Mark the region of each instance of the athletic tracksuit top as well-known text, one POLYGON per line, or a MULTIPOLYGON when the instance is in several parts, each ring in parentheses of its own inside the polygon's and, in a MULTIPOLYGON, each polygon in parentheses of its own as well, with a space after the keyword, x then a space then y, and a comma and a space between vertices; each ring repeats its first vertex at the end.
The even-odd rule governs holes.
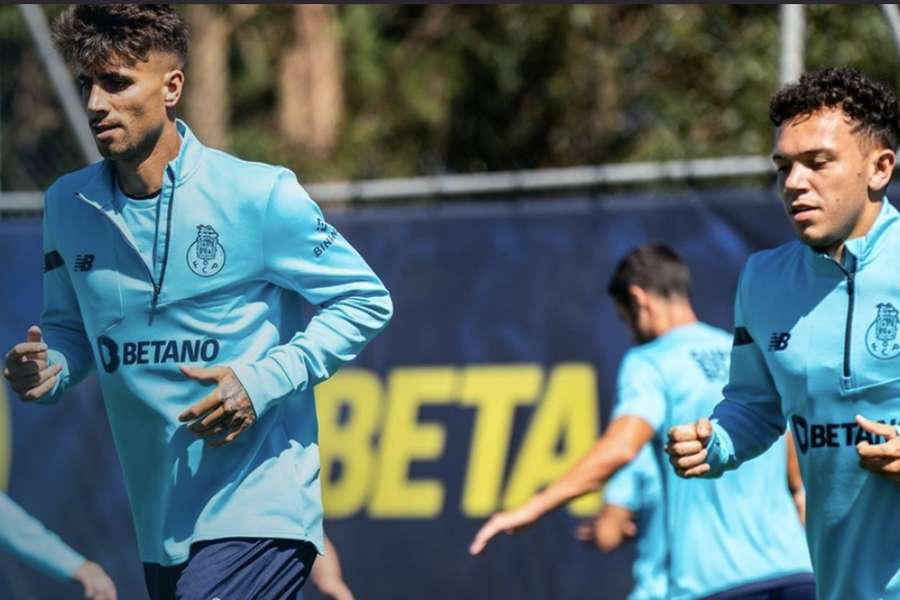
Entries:
POLYGON ((664 546, 668 553, 668 598, 675 600, 695 600, 742 586, 799 574, 809 574, 812 570, 802 526, 787 485, 787 449, 782 437, 757 460, 738 471, 713 480, 679 478, 669 464, 663 448, 670 428, 679 423, 691 422, 711 412, 721 397, 721 390, 728 376, 731 335, 700 321, 675 328, 654 340, 631 348, 624 357, 617 378, 617 397, 612 418, 629 415, 641 418, 654 428, 656 434, 651 443, 663 476, 664 546))
POLYGON ((0 493, 0 550, 8 551, 44 573, 62 580, 68 580, 85 562, 85 558, 62 541, 59 536, 49 530, 39 521, 29 514, 4 493, 0 493))
POLYGON ((388 291, 362 258, 330 224, 287 168, 243 161, 202 145, 182 121, 177 122, 181 145, 178 156, 166 165, 158 205, 152 265, 143 259, 114 201, 115 180, 111 163, 103 161, 61 177, 46 193, 44 216, 44 307, 41 322, 51 361, 63 367, 58 385, 40 401, 52 403, 96 366, 110 424, 123 469, 142 561, 170 565, 186 561, 192 541, 230 537, 262 537, 304 539, 323 549, 317 426, 313 387, 356 356, 389 321, 393 309, 388 291), (231 366, 250 397, 259 419, 232 444, 211 448, 177 420, 179 414, 214 390, 216 384, 189 379, 178 366, 231 366), (297 292, 319 310, 302 332, 282 331, 282 298, 297 292))
POLYGON ((794 434, 807 495, 807 530, 819 598, 834 600, 900 598, 900 486, 859 467, 855 445, 861 441, 883 442, 855 425, 855 414, 895 425, 900 417, 900 262, 900 223, 896 209, 885 201, 877 220, 868 235, 847 241, 842 264, 797 241, 750 256, 741 276, 735 304, 735 330, 730 376, 722 402, 713 410, 714 435, 709 445, 709 461, 712 477, 753 457, 771 444, 789 423, 794 434))

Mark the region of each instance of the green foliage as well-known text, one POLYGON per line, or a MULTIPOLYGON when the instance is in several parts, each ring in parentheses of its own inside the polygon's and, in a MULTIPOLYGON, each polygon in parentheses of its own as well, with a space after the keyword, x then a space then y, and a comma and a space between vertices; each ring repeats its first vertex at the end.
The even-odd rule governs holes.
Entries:
MULTIPOLYGON (((335 151, 322 159, 284 141, 276 119, 278 73, 282 54, 294 36, 290 6, 264 5, 233 27, 229 58, 231 101, 231 151, 246 158, 288 165, 306 181, 404 176, 765 153, 770 149, 772 131, 767 119, 767 100, 778 84, 779 7, 767 5, 350 5, 337 8, 343 59, 344 114, 335 151)), ((26 81, 43 76, 15 6, 0 7, 0 31, 3 145, 2 186, 18 187, 28 163, 7 158, 23 149, 48 148, 48 139, 74 150, 60 119, 48 119, 47 112, 56 110, 48 85, 26 81), (27 92, 28 102, 14 99, 27 92)), ((807 68, 846 63, 896 85, 898 81, 898 58, 886 20, 876 5, 807 5, 807 68)), ((59 159, 57 166, 28 175, 34 183, 44 186, 73 162, 59 159)), ((235 17, 238 7, 221 8, 235 17)), ((45 8, 49 14, 58 14, 58 6, 45 8)))

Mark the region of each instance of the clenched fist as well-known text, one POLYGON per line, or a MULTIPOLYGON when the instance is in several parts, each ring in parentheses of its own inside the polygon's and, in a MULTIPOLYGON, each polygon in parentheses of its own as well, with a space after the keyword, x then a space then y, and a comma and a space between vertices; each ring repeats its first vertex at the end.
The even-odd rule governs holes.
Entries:
POLYGON ((669 430, 669 441, 666 450, 670 457, 670 461, 679 476, 687 478, 700 476, 710 471, 710 466, 706 464, 707 454, 706 448, 712 435, 712 425, 708 419, 702 417, 696 423, 676 426, 669 430))
POLYGON ((9 382, 13 390, 22 401, 29 402, 38 400, 53 388, 62 369, 60 365, 48 366, 47 345, 43 342, 41 328, 33 325, 28 329, 25 342, 18 343, 6 354, 3 375, 9 382))

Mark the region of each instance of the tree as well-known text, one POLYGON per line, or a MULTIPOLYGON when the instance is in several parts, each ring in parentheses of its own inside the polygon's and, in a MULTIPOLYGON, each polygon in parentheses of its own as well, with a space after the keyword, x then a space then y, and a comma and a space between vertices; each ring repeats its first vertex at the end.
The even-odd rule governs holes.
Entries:
POLYGON ((295 5, 292 10, 293 42, 284 54, 280 65, 278 81, 278 119, 280 130, 289 142, 302 145, 318 157, 325 157, 332 153, 337 142, 343 109, 343 65, 342 46, 336 8, 331 5, 295 5))

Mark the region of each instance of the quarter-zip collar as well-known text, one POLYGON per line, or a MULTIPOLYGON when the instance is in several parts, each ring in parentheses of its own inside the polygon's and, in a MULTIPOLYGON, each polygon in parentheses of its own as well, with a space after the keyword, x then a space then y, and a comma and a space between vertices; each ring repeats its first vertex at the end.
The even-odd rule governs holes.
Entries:
POLYGON ((863 269, 877 258, 886 246, 890 233, 900 218, 900 214, 885 196, 879 214, 869 231, 866 235, 846 240, 844 247, 843 265, 838 265, 828 254, 820 252, 806 245, 804 252, 810 265, 819 273, 844 276, 840 269, 836 269, 835 266, 842 266, 844 271, 850 266, 851 256, 855 258, 854 270, 858 271, 863 269))
MULTIPOLYGON (((151 265, 147 265, 149 281, 152 287, 152 295, 150 303, 150 320, 151 324, 156 308, 164 303, 162 295, 170 248, 172 233, 173 206, 176 189, 188 181, 201 165, 204 148, 184 122, 178 119, 176 125, 181 140, 178 155, 165 166, 158 205, 160 226, 154 243, 159 251, 153 254, 158 258, 151 265)), ((134 238, 115 205, 115 173, 110 160, 104 160, 98 166, 95 173, 80 191, 76 192, 76 197, 101 211, 117 228, 136 254, 140 257, 134 238)))
MULTIPOLYGON (((172 160, 168 162, 164 170, 163 187, 167 185, 168 178, 176 189, 189 180, 200 166, 203 153, 205 149, 186 124, 182 120, 176 119, 176 126, 181 139, 178 155, 172 160)), ((104 160, 99 164, 95 174, 88 181, 80 191, 82 198, 99 209, 107 213, 114 210, 115 173, 110 160, 104 160)))

